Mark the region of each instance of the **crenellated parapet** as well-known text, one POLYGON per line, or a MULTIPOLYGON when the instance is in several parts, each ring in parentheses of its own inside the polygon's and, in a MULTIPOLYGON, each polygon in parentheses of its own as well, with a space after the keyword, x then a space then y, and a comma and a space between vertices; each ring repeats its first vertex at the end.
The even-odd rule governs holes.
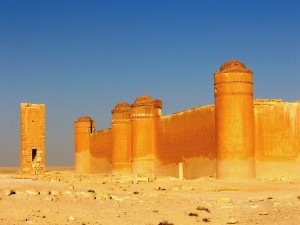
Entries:
POLYGON ((229 95, 234 96, 248 95, 253 98, 253 82, 252 71, 246 68, 246 67, 242 62, 235 60, 231 60, 226 62, 221 66, 219 70, 215 72, 214 77, 214 84, 215 88, 214 91, 216 97, 220 95, 224 96, 229 95))
POLYGON ((222 65, 218 71, 216 71, 215 76, 216 74, 227 73, 233 73, 237 72, 242 73, 252 74, 252 71, 246 68, 245 64, 237 60, 229 60, 222 65))
POLYGON ((92 117, 86 116, 81 116, 83 117, 80 117, 74 122, 75 126, 75 132, 80 133, 92 133, 94 132, 96 128, 95 127, 95 121, 90 118, 92 117))
POLYGON ((131 108, 129 104, 125 102, 119 102, 111 112, 112 114, 112 124, 125 123, 129 123, 130 121, 130 112, 131 108))
POLYGON ((154 117, 158 117, 161 116, 162 101, 160 99, 152 100, 153 99, 149 96, 138 96, 135 101, 131 106, 131 120, 140 119, 145 119, 149 118, 150 119, 154 117))

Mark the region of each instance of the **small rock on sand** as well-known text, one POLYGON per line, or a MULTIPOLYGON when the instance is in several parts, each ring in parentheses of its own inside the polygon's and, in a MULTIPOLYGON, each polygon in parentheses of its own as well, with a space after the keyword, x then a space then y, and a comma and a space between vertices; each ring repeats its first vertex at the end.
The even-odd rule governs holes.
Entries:
POLYGON ((232 203, 232 199, 231 198, 227 198, 223 197, 225 198, 219 198, 217 201, 217 203, 232 203))
POLYGON ((259 202, 264 201, 264 198, 262 197, 253 197, 255 198, 251 198, 250 197, 249 202, 259 202))
POLYGON ((35 190, 26 190, 26 193, 30 195, 38 195, 41 193, 39 191, 35 190))
POLYGON ((41 190, 40 193, 42 195, 49 195, 50 193, 50 191, 48 190, 41 190))
POLYGON ((74 190, 74 186, 73 185, 69 185, 68 188, 70 190, 74 190))
POLYGON ((181 187, 181 190, 194 190, 194 186, 189 185, 185 185, 181 187))
POLYGON ((7 196, 8 196, 12 195, 16 193, 14 190, 10 189, 5 189, 4 191, 4 195, 7 196))
POLYGON ((57 196, 61 194, 59 191, 53 190, 49 193, 52 194, 50 195, 57 196))
POLYGON ((67 220, 71 221, 75 221, 75 217, 73 216, 69 216, 69 219, 67 220))
POLYGON ((229 224, 237 224, 238 222, 238 220, 234 217, 230 217, 228 222, 226 223, 229 224))
POLYGON ((267 211, 263 211, 258 214, 260 215, 268 215, 268 212, 267 211))
POLYGON ((97 193, 95 196, 97 200, 102 200, 111 199, 112 198, 110 194, 106 193, 97 193))
POLYGON ((171 189, 169 190, 180 190, 180 186, 173 186, 169 188, 171 189))

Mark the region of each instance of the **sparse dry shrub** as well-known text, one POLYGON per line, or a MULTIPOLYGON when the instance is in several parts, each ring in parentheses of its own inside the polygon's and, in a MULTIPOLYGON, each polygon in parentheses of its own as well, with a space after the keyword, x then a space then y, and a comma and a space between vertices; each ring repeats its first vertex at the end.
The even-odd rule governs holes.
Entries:
POLYGON ((203 218, 202 221, 205 222, 210 222, 210 218, 203 218))
POLYGON ((158 225, 175 225, 173 223, 169 223, 169 222, 165 220, 165 221, 160 222, 158 225))
POLYGON ((198 214, 196 213, 195 213, 192 212, 187 215, 191 216, 198 217, 198 214))
POLYGON ((205 211, 209 213, 210 213, 210 210, 208 208, 204 207, 197 206, 199 207, 195 208, 200 211, 205 211))

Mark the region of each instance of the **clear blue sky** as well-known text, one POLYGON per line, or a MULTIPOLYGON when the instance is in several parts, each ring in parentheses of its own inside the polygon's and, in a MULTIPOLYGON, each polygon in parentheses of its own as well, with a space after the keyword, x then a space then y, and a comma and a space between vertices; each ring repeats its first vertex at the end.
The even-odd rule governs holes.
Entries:
POLYGON ((164 115, 194 107, 213 103, 213 73, 228 59, 239 59, 254 71, 254 98, 282 98, 287 101, 294 101, 300 99, 300 1, 234 0, 223 1, 205 0, 188 1, 164 0, 150 1, 146 0, 126 1, 100 0, 96 1, 54 0, 48 1, 32 0, 28 1, 0 0, 0 100, 1 104, 0 127, 0 166, 19 166, 19 106, 20 102, 45 103, 47 118, 47 165, 73 165, 74 153, 73 122, 79 116, 88 115, 97 121, 97 130, 110 127, 111 111, 115 104, 121 101, 132 103, 137 96, 147 94, 163 100, 163 111, 164 115))

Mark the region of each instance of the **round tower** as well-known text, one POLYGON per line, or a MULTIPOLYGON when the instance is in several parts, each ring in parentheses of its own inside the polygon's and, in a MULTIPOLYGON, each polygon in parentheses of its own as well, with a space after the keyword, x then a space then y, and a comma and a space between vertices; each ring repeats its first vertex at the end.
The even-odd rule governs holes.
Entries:
POLYGON ((216 143, 217 151, 217 177, 223 179, 249 179, 255 177, 254 146, 254 123, 253 100, 253 84, 252 71, 246 68, 244 64, 239 61, 231 60, 224 63, 214 75, 215 116, 216 143))
POLYGON ((156 138, 159 119, 161 115, 161 110, 162 104, 161 100, 154 100, 149 96, 139 96, 131 106, 131 148, 132 170, 132 174, 152 174, 154 171, 154 166, 156 145, 157 137, 156 138))
POLYGON ((120 102, 122 103, 118 103, 112 111, 112 137, 113 141, 112 160, 112 169, 113 173, 126 173, 131 174, 131 136, 130 113, 131 108, 129 104, 124 102, 120 102))
POLYGON ((75 168, 76 172, 82 174, 89 173, 90 171, 90 134, 94 131, 95 127, 95 123, 94 122, 91 118, 87 116, 84 116, 79 118, 74 122, 75 130, 75 168))

